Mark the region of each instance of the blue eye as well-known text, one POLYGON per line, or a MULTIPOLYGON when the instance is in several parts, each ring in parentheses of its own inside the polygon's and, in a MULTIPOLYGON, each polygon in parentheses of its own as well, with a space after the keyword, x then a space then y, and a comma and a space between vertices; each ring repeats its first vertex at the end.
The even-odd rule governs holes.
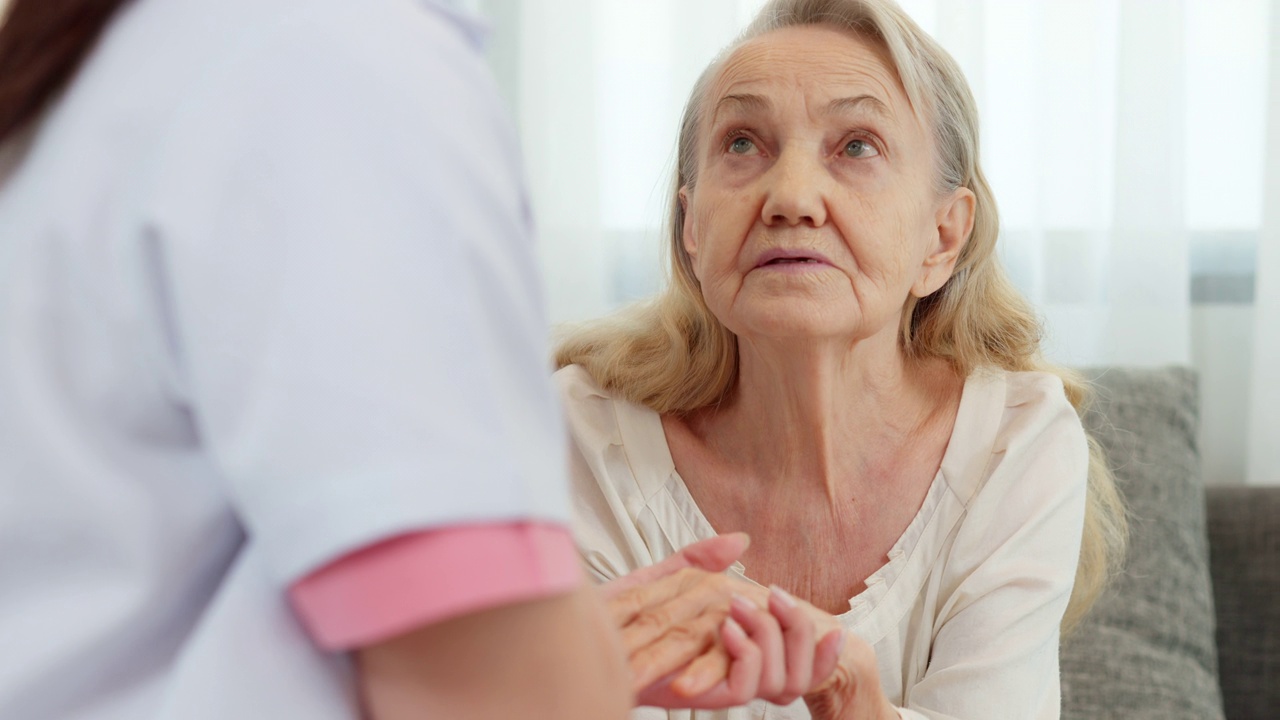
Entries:
POLYGON ((865 141, 856 139, 851 141, 844 147, 844 152, 847 156, 857 158, 864 158, 877 156, 879 153, 874 146, 865 141))
POLYGON ((730 143, 728 150, 732 153, 742 155, 748 154, 755 149, 754 143, 749 138, 739 136, 730 143))

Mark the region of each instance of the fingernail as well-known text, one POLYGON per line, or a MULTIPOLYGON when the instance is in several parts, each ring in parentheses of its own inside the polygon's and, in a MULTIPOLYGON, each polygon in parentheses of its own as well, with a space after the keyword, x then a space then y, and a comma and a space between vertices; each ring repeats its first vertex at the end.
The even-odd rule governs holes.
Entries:
POLYGON ((731 604, 740 611, 745 612, 752 611, 758 609, 756 604, 746 597, 738 593, 733 593, 731 600, 731 604))
POLYGON ((846 644, 848 633, 847 631, 841 631, 839 635, 836 647, 836 654, 837 656, 841 655, 846 644))
POLYGON ((793 609, 797 607, 797 602, 791 595, 776 585, 770 585, 770 594, 781 604, 788 609, 793 609))
POLYGON ((746 637, 745 631, 738 622, 731 617, 727 617, 724 622, 724 631, 738 635, 742 638, 746 637))

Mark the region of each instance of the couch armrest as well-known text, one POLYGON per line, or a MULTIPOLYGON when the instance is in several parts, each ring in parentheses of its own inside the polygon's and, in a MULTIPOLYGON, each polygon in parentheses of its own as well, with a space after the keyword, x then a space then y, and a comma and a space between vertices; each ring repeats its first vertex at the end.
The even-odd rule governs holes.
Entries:
POLYGON ((1207 526, 1210 550, 1210 566, 1216 612, 1219 676, 1227 720, 1273 720, 1280 706, 1280 487, 1209 487, 1206 492, 1207 526))

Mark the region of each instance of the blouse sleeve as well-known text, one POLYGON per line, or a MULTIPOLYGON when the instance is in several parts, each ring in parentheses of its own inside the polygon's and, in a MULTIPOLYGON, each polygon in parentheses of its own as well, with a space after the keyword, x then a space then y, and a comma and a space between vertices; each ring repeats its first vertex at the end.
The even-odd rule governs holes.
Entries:
POLYGON ((910 690, 901 714, 910 720, 976 719, 1049 720, 1060 716, 1059 629, 1072 590, 1081 543, 1088 470, 1088 448, 1083 428, 1056 378, 1041 375, 1038 382, 1006 410, 987 479, 970 501, 946 568, 951 591, 942 604, 926 676, 910 690))

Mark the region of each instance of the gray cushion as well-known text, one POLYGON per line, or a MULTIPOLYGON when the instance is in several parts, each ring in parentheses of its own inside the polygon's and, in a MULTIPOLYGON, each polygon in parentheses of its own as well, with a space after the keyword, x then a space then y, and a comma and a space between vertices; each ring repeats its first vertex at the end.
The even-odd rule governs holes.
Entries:
POLYGON ((1080 627, 1063 641, 1063 718, 1085 720, 1112 718, 1166 720, 1223 718, 1222 703, 1217 681, 1213 601, 1208 567, 1203 488, 1195 439, 1199 419, 1195 376, 1189 369, 1134 370, 1114 369, 1087 372, 1095 382, 1097 398, 1084 422, 1106 451, 1130 513, 1130 549, 1125 568, 1080 627))
POLYGON ((1227 717, 1233 720, 1276 720, 1280 715, 1280 487, 1214 487, 1207 492, 1208 529, 1217 623, 1217 644, 1219 655, 1219 675, 1227 717))

